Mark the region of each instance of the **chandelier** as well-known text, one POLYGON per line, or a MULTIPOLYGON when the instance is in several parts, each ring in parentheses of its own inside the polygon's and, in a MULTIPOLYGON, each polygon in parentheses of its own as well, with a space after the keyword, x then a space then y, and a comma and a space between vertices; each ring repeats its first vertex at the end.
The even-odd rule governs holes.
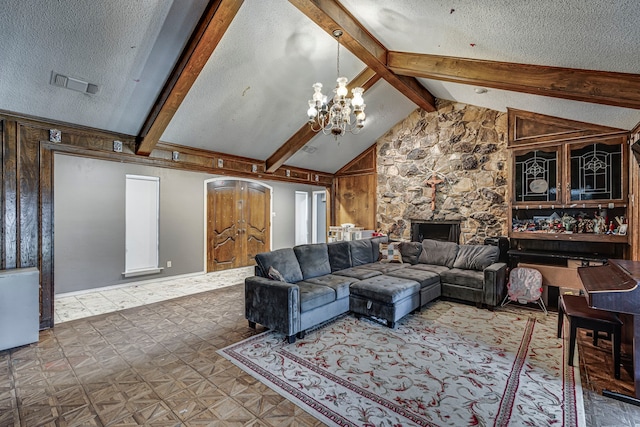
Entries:
POLYGON ((322 131, 325 135, 333 134, 337 141, 338 136, 342 136, 347 132, 357 135, 363 127, 366 116, 364 112, 365 106, 363 96, 364 89, 360 87, 352 89, 352 98, 347 97, 348 93, 347 85, 348 79, 340 76, 340 38, 343 34, 342 30, 336 29, 333 34, 337 41, 337 73, 338 77, 333 99, 329 103, 326 96, 322 94, 322 84, 318 82, 313 85, 314 93, 312 99, 308 101, 309 108, 307 112, 311 129, 315 132, 322 131))

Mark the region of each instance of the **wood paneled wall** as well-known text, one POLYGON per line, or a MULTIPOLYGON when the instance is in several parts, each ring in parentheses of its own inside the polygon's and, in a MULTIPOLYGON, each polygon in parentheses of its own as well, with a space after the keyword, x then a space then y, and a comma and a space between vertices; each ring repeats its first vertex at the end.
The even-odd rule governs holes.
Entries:
POLYGON ((376 146, 375 144, 336 173, 332 193, 332 206, 331 225, 339 225, 345 223, 352 223, 365 229, 376 229, 377 187, 376 156, 376 146))
POLYGON ((53 170, 52 152, 47 141, 49 130, 36 126, 30 126, 20 121, 12 120, 2 117, 2 181, 1 195, 2 203, 2 218, 0 222, 2 231, 2 255, 0 261, 0 269, 36 267, 40 270, 40 328, 53 326, 53 188, 52 184, 53 170))
POLYGON ((273 174, 266 174, 264 161, 167 144, 158 144, 149 157, 134 155, 135 137, 61 123, 46 122, 38 119, 0 112, 1 172, 2 180, 0 191, 0 269, 36 267, 40 270, 40 329, 53 327, 54 267, 54 218, 53 207, 54 187, 53 183, 54 153, 58 152, 92 158, 241 177, 318 185, 330 188, 333 183, 333 174, 284 166, 273 174), (63 135, 60 143, 49 142, 49 129, 59 129, 63 135), (122 141, 123 151, 117 153, 113 151, 114 140, 122 141), (172 160, 173 151, 179 151, 178 160, 172 160))

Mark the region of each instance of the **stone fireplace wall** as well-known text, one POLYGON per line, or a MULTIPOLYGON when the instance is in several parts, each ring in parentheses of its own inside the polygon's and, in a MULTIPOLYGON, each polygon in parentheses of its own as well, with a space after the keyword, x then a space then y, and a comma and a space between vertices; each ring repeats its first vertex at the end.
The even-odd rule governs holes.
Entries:
POLYGON ((442 221, 447 220, 459 220, 461 224, 460 243, 483 243, 485 237, 506 236, 508 214, 507 191, 508 186, 507 167, 507 114, 493 110, 449 101, 438 100, 436 112, 428 113, 420 109, 416 110, 377 141, 377 200, 377 228, 395 239, 410 239, 411 219, 442 221), (426 183, 434 173, 444 182, 436 186, 435 209, 431 210, 432 190, 426 183))

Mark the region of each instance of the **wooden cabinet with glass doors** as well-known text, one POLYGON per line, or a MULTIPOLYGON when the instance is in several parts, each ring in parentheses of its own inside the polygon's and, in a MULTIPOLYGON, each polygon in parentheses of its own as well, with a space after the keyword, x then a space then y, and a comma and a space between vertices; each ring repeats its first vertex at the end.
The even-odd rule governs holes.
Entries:
POLYGON ((623 137, 615 137, 552 145, 539 144, 526 148, 522 147, 514 148, 511 153, 511 218, 510 237, 520 239, 532 239, 626 243, 627 237, 628 151, 623 137))

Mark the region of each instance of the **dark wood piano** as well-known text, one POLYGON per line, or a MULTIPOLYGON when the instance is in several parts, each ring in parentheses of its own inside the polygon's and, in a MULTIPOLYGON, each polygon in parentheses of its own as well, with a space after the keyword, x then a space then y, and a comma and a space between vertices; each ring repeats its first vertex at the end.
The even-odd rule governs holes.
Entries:
POLYGON ((578 273, 585 289, 589 307, 621 313, 627 313, 633 315, 634 322, 633 355, 635 398, 640 403, 640 394, 640 285, 640 261, 610 259, 607 264, 601 266, 585 267, 578 267, 578 273))

